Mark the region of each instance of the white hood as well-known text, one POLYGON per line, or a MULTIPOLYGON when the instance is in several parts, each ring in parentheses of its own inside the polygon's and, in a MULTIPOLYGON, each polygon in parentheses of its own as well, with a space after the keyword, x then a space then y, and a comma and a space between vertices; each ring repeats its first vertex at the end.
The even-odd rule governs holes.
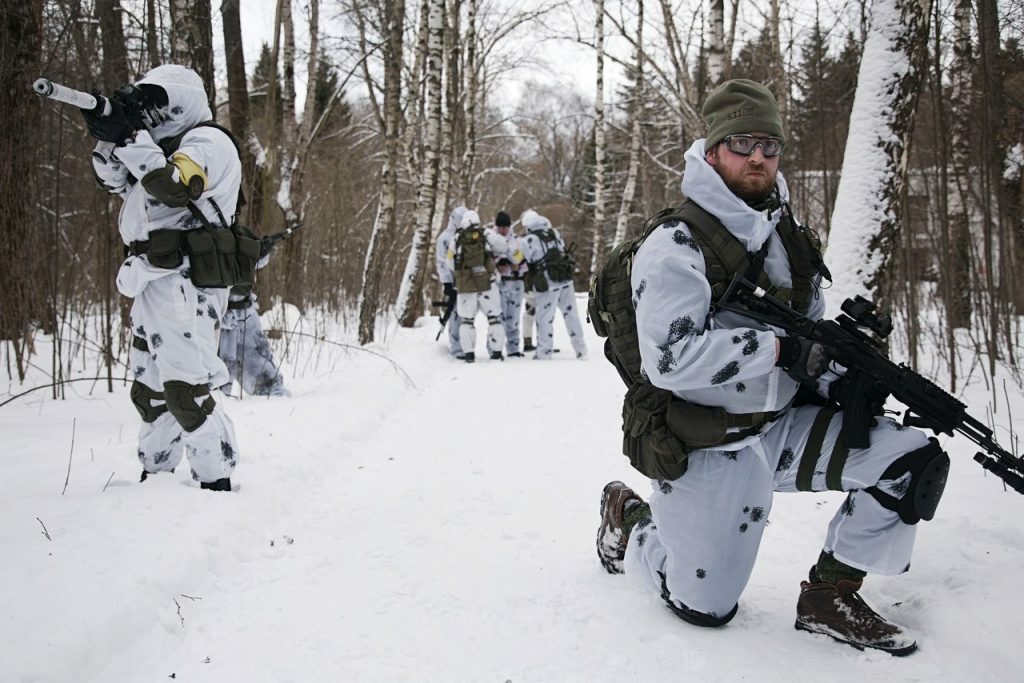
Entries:
POLYGON ((152 138, 157 142, 177 135, 201 122, 212 120, 213 116, 208 104, 207 95, 201 78, 196 72, 184 66, 172 64, 166 64, 151 69, 135 85, 143 84, 159 86, 165 91, 168 97, 168 105, 166 109, 167 120, 150 131, 152 138))
POLYGON ((458 228, 464 214, 468 209, 463 204, 454 208, 451 212, 444 232, 454 233, 458 228))
POLYGON ((526 210, 521 217, 521 222, 525 230, 532 232, 538 232, 552 227, 550 220, 543 216, 532 210, 526 210))
MULTIPOLYGON (((705 160, 704 151, 705 139, 699 139, 684 153, 685 168, 682 184, 682 191, 684 195, 718 218, 745 246, 748 251, 756 252, 774 231, 781 217, 781 209, 770 213, 752 209, 739 197, 732 192, 711 165, 705 160)), ((788 201, 789 197, 787 184, 780 170, 777 176, 776 184, 783 201, 788 201)))

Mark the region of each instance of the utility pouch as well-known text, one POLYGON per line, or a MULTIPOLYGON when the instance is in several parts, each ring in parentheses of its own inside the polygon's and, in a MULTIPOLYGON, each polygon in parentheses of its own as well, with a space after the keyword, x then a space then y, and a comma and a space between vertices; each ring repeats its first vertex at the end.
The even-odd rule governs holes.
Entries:
POLYGON ((670 402, 666 412, 666 421, 668 428, 692 449, 707 448, 719 445, 726 442, 729 416, 723 409, 704 406, 679 400, 670 402))
POLYGON ((237 283, 239 276, 239 265, 237 259, 237 241, 233 230, 220 228, 212 230, 213 232, 221 278, 222 286, 229 287, 237 283))
POLYGON ((180 267, 183 262, 182 238, 183 232, 176 230, 161 229, 151 231, 148 236, 148 246, 145 253, 150 264, 157 268, 174 269, 180 267))
POLYGON ((674 403, 672 393, 648 383, 637 383, 630 386, 624 399, 623 408, 623 452, 629 459, 632 466, 650 479, 673 480, 683 476, 687 467, 688 446, 669 429, 666 417, 670 407, 674 403))
POLYGON ((238 279, 235 285, 250 286, 254 285, 256 265, 262 251, 262 246, 260 241, 251 230, 243 226, 236 225, 232 227, 237 243, 237 251, 236 255, 238 279))
POLYGON ((213 288, 224 287, 225 285, 222 281, 220 265, 213 230, 205 229, 197 229, 185 233, 185 250, 190 259, 190 278, 196 287, 213 288))
POLYGON ((549 291, 549 284, 543 270, 534 269, 533 267, 526 273, 527 287, 538 293, 543 293, 549 291))

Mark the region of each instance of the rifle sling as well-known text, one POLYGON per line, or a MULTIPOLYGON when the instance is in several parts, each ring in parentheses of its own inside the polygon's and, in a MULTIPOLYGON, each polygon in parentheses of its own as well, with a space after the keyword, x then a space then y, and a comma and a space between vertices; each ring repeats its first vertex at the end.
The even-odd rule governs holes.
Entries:
POLYGON ((837 410, 829 408, 822 408, 818 412, 808 435, 808 439, 800 459, 796 482, 796 488, 800 491, 813 491, 813 477, 821 452, 821 448, 830 423, 837 410))

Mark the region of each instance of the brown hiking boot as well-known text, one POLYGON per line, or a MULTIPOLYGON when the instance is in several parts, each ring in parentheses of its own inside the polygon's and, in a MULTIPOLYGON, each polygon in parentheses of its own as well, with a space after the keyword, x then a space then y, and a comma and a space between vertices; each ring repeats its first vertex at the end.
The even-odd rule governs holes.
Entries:
POLYGON ((624 574, 623 561, 628 540, 628 535, 623 533, 623 525, 626 503, 633 499, 642 504, 643 500, 635 492, 620 481, 612 481, 604 487, 601 500, 601 523, 598 530, 596 541, 597 553, 602 565, 610 574, 624 574))
POLYGON ((801 582, 801 591, 797 605, 796 629, 825 635, 859 649, 869 648, 881 650, 895 656, 909 655, 917 649, 916 641, 903 632, 901 628, 889 622, 867 605, 857 591, 861 588, 862 580, 840 579, 837 583, 815 582, 807 581, 801 582))

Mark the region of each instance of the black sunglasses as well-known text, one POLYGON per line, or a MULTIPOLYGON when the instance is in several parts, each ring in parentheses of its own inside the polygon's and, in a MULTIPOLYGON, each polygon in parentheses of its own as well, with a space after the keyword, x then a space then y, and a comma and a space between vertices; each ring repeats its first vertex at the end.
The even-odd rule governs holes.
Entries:
POLYGON ((745 156, 751 156, 759 146, 764 157, 769 158, 779 156, 782 152, 784 148, 784 142, 778 138, 772 137, 756 137, 749 135, 732 135, 724 138, 723 141, 726 146, 731 152, 745 156))

